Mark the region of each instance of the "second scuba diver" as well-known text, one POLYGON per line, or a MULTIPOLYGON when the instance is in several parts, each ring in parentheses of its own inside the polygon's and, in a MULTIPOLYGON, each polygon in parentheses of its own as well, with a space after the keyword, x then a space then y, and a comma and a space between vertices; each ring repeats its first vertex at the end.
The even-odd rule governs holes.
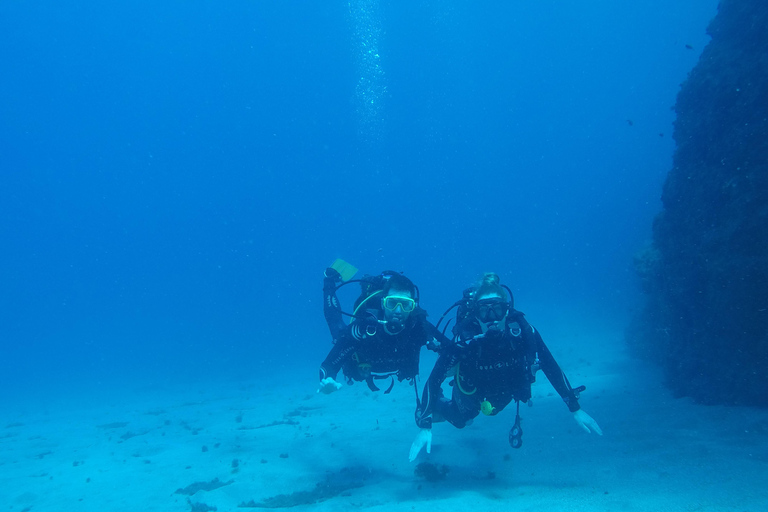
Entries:
POLYGON ((522 446, 522 430, 520 426, 519 402, 528 402, 537 370, 541 369, 574 416, 577 423, 587 432, 594 431, 602 436, 600 428, 593 418, 581 409, 578 400, 582 387, 573 389, 536 329, 528 323, 522 313, 514 309, 511 291, 500 284, 498 275, 488 272, 477 287, 464 291, 464 298, 453 306, 458 308, 453 342, 441 344, 439 357, 425 387, 415 415, 420 432, 412 444, 409 457, 412 462, 426 445, 427 454, 431 451, 432 434, 431 427, 434 422, 447 421, 459 429, 467 425, 481 412, 490 416, 498 414, 514 399, 517 403, 517 416, 509 435, 509 442, 514 449, 522 446), (441 385, 449 376, 453 376, 451 400, 444 398, 441 385))

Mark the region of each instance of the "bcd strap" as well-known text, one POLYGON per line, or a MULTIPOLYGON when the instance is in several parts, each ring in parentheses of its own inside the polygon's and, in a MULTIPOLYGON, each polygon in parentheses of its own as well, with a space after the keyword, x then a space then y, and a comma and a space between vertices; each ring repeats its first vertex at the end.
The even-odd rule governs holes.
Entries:
POLYGON ((510 321, 517 324, 520 329, 520 335, 525 345, 525 349, 526 367, 531 371, 528 371, 526 377, 529 383, 535 383, 536 373, 539 369, 538 354, 533 328, 525 318, 524 313, 514 309, 510 311, 510 321))

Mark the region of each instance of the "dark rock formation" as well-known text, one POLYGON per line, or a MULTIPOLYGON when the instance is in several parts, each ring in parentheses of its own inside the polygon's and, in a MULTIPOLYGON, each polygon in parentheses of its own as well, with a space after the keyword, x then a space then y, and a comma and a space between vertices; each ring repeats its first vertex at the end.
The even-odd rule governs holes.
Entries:
POLYGON ((705 403, 768 405, 768 4, 763 0, 723 0, 708 30, 712 39, 678 94, 674 137, 678 147, 662 193, 663 210, 654 223, 653 245, 638 256, 635 262, 647 295, 647 305, 628 330, 628 344, 638 354, 662 363, 669 384, 675 393, 705 403))

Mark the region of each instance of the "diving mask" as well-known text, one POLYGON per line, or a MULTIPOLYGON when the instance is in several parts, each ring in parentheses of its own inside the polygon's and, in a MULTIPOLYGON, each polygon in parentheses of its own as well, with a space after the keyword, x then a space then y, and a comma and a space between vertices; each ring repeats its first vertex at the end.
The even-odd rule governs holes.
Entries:
POLYGON ((494 298, 492 299, 486 299, 478 300, 475 306, 475 314, 478 320, 485 323, 496 322, 503 319, 507 314, 509 310, 509 304, 502 299, 494 298))
POLYGON ((404 313, 411 313, 416 307, 416 301, 410 297, 391 295, 382 298, 382 306, 385 310, 396 311, 398 304, 404 313))

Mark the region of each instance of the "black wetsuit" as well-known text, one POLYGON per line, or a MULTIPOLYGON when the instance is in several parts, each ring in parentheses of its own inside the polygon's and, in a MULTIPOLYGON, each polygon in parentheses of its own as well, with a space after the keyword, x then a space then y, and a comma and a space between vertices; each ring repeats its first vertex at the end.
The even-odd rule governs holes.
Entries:
MULTIPOLYGON (((366 381, 372 390, 377 390, 373 380, 395 375, 399 381, 413 378, 418 374, 420 351, 433 337, 434 327, 426 321, 426 311, 418 308, 409 315, 404 328, 396 334, 388 334, 384 324, 379 323, 372 317, 353 321, 348 327, 340 332, 332 349, 320 367, 320 380, 329 377, 335 378, 340 368, 348 380, 366 381)), ((380 310, 369 310, 368 314, 383 316, 380 310)))
POLYGON ((484 408, 489 415, 494 415, 502 410, 513 400, 527 402, 531 396, 531 385, 535 380, 535 371, 540 368, 573 413, 580 408, 577 397, 564 374, 536 330, 525 319, 523 314, 511 309, 503 331, 489 331, 485 335, 477 336, 480 331, 477 321, 472 321, 458 329, 454 341, 443 345, 440 350, 440 355, 424 389, 421 401, 416 410, 416 423, 421 428, 431 428, 433 421, 447 421, 461 429, 484 408), (454 376, 451 401, 444 398, 441 385, 448 376, 454 376))

